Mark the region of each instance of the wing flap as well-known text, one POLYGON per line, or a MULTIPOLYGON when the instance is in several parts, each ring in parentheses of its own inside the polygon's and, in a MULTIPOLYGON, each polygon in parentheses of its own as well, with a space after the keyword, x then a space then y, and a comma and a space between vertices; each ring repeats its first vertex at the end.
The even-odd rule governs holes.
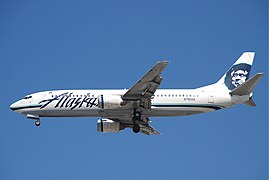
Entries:
POLYGON ((156 134, 154 135, 161 134, 159 132, 148 124, 144 125, 145 124, 140 124, 140 132, 144 134, 149 135, 156 134))

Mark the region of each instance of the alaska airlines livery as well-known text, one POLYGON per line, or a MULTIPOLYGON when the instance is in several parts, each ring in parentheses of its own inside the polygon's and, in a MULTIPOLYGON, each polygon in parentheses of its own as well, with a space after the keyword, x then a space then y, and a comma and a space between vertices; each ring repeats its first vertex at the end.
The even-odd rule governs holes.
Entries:
POLYGON ((102 132, 118 132, 126 128, 132 128, 134 133, 141 132, 148 135, 153 134, 159 134, 159 132, 150 126, 150 122, 149 117, 160 116, 184 116, 210 112, 234 106, 234 105, 243 103, 249 106, 254 106, 256 105, 252 99, 252 92, 264 73, 258 73, 249 79, 249 76, 255 53, 253 52, 244 52, 241 56, 223 76, 220 80, 213 84, 194 89, 161 89, 157 90, 161 83, 162 79, 160 75, 167 65, 169 61, 163 61, 159 62, 149 71, 133 86, 129 89, 115 90, 57 90, 40 92, 28 95, 9 106, 12 110, 27 116, 27 118, 34 119, 36 126, 40 126, 40 117, 101 117, 97 122, 97 131, 102 132))

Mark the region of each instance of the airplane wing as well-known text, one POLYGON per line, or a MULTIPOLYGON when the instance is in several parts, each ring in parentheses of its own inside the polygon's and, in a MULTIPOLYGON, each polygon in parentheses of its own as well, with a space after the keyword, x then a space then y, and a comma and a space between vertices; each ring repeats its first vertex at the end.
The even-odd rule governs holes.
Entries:
MULTIPOLYGON (((150 70, 134 85, 122 96, 122 99, 126 101, 127 103, 132 105, 135 108, 137 108, 137 102, 139 102, 139 108, 145 109, 149 110, 151 107, 151 99, 154 94, 158 88, 162 80, 160 76, 161 72, 164 70, 168 63, 168 61, 163 61, 159 62, 150 70)), ((112 120, 116 121, 120 121, 120 123, 124 126, 121 128, 133 128, 134 124, 133 118, 133 114, 128 114, 130 115, 123 115, 103 116, 105 117, 112 120)), ((159 132, 149 125, 150 121, 148 117, 141 115, 144 116, 140 119, 142 120, 137 121, 140 127, 140 132, 143 133, 147 135, 154 134, 160 134, 159 132)))
POLYGON ((143 107, 150 110, 150 103, 142 103, 145 102, 149 102, 151 98, 152 97, 159 86, 162 80, 162 79, 160 76, 161 72, 164 70, 168 63, 168 61, 163 61, 159 62, 149 71, 133 86, 122 96, 122 99, 127 100, 140 100, 143 102, 140 104, 147 104, 143 107))

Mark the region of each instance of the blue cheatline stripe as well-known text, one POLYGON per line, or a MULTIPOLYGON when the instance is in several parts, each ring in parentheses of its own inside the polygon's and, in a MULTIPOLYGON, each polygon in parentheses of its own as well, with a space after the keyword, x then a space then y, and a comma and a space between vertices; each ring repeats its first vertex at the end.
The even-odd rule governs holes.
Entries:
POLYGON ((205 108, 209 108, 217 110, 224 108, 224 106, 210 105, 206 105, 206 104, 204 105, 200 104, 194 105, 196 104, 152 104, 152 106, 157 107, 190 107, 205 108))
POLYGON ((21 106, 15 107, 11 107, 12 110, 18 110, 23 109, 34 108, 38 108, 42 106, 41 104, 39 105, 33 105, 21 106))

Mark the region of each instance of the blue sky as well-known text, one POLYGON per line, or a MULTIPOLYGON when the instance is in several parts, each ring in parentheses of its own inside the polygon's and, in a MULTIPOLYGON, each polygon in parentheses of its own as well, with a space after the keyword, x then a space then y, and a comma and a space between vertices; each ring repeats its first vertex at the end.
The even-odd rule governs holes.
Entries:
POLYGON ((197 1, 193 0, 173 1, 117 1, 87 1, 83 0, 71 1, 4 1, 0 1, 0 78, 1 82, 0 159, 0 179, 10 180, 19 179, 67 179, 142 179, 227 180, 266 180, 268 176, 268 117, 268 2, 264 0, 231 0, 215 1, 211 0, 197 1), (264 71, 265 75, 255 90, 254 99, 258 107, 251 108, 244 105, 211 113, 186 117, 152 118, 153 126, 164 134, 160 136, 147 136, 140 134, 133 134, 130 129, 114 134, 104 134, 96 132, 96 118, 43 118, 41 127, 35 127, 34 122, 10 110, 8 105, 30 93, 52 89, 72 89, 129 88, 148 70, 159 60, 170 60, 169 64, 162 75, 164 79, 161 88, 193 88, 212 83, 219 79, 244 51, 255 51, 256 55, 251 74, 264 71))

